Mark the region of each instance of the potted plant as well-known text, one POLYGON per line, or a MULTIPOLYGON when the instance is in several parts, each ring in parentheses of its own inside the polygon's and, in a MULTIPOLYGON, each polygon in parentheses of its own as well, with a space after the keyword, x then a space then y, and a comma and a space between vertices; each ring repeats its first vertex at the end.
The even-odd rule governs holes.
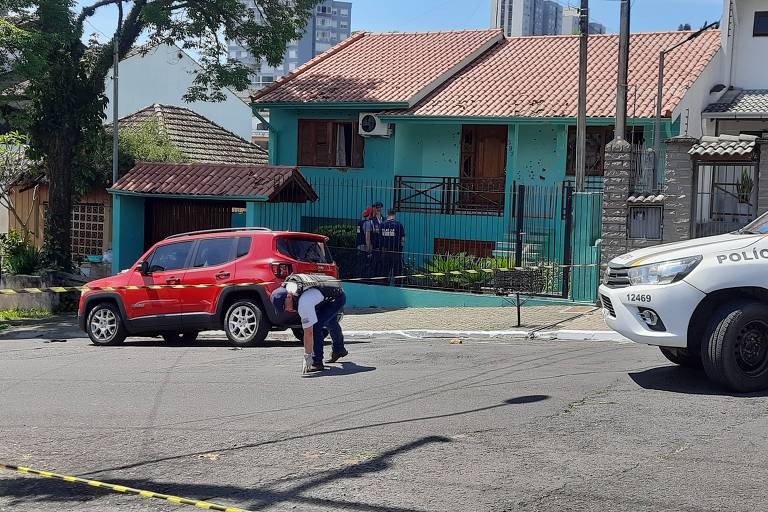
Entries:
POLYGON ((751 201, 751 197, 754 184, 753 180, 745 168, 744 170, 743 168, 741 176, 740 183, 737 184, 737 188, 738 202, 742 204, 749 204, 751 201))

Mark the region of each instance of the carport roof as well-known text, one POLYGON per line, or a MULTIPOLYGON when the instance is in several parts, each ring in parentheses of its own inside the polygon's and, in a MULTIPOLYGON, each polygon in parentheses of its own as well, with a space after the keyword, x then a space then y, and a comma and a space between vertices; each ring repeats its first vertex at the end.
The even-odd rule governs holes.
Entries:
POLYGON ((108 191, 121 195, 162 196, 182 197, 202 199, 243 200, 274 202, 298 202, 315 201, 318 197, 311 185, 297 168, 284 166, 190 163, 175 163, 139 162, 108 191))

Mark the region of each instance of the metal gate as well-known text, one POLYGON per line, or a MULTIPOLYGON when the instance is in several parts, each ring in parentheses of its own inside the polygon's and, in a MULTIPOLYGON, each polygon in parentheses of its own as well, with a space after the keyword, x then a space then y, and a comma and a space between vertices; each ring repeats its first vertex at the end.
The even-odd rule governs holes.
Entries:
POLYGON ((692 237, 703 237, 727 233, 737 230, 755 219, 757 214, 758 169, 757 161, 697 161, 694 166, 695 194, 692 221, 692 237))
POLYGON ((185 200, 147 199, 145 214, 145 245, 147 249, 158 241, 162 240, 168 236, 184 232, 212 229, 228 228, 232 226, 232 207, 242 205, 232 202, 219 202, 199 200, 185 200))

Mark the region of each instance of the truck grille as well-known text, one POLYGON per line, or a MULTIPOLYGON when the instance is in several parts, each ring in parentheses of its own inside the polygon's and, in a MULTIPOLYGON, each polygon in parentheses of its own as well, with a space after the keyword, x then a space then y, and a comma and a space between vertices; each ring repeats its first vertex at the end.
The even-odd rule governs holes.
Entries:
POLYGON ((610 288, 622 288, 630 286, 630 281, 627 268, 615 268, 609 267, 606 272, 604 278, 604 284, 610 288))
POLYGON ((611 301, 607 296, 603 295, 601 295, 601 301, 603 306, 608 312, 610 316, 615 318, 616 316, 614 308, 611 301))

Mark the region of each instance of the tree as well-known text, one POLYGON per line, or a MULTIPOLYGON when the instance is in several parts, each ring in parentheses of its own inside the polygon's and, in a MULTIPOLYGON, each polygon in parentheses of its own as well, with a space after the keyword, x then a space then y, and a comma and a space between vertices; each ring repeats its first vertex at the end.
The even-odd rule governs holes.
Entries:
POLYGON ((30 141, 30 156, 43 160, 49 183, 49 195, 44 242, 45 252, 53 267, 68 268, 71 264, 70 237, 74 174, 78 160, 88 153, 102 136, 101 126, 107 101, 104 95, 105 82, 113 61, 113 46, 116 41, 119 58, 123 59, 140 37, 146 37, 150 43, 175 43, 198 54, 201 67, 185 97, 187 101, 222 101, 225 97, 222 89, 228 86, 242 92, 249 84, 249 67, 227 58, 226 40, 237 42, 255 56, 274 66, 282 60, 287 43, 300 37, 310 13, 319 0, 255 0, 253 11, 241 0, 88 0, 85 6, 76 11, 74 0, 0 0, 0 12, 11 13, 0 19, 0 83, 23 79, 29 82, 26 93, 29 100, 25 115, 30 141), (82 42, 85 22, 100 10, 116 7, 118 14, 116 29, 111 41, 104 43, 92 38, 86 43, 82 42))
MULTIPOLYGON (((27 137, 19 132, 10 132, 0 135, 0 206, 5 207, 16 221, 21 230, 21 234, 24 240, 28 239, 30 233, 29 224, 34 211, 34 199, 26 212, 19 211, 14 201, 12 192, 13 188, 21 184, 27 176, 32 182, 37 176, 36 163, 29 160, 26 155, 27 149, 27 137)), ((36 197, 38 186, 36 183, 33 187, 33 198, 36 197)))
POLYGON ((680 24, 677 30, 680 31, 690 31, 691 29, 691 25, 688 23, 684 23, 686 24, 680 24))

